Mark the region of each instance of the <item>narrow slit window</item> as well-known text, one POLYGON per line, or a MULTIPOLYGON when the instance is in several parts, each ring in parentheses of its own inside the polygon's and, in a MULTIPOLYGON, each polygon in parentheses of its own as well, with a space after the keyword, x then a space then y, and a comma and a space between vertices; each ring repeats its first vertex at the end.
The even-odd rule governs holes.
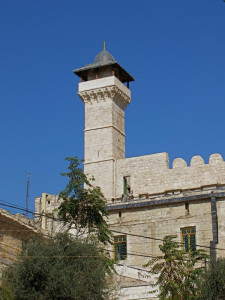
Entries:
POLYGON ((185 203, 185 214, 186 216, 190 214, 189 207, 189 203, 185 203))
POLYGON ((130 176, 125 176, 127 177, 123 177, 123 194, 125 195, 129 195, 131 192, 130 180, 130 176))

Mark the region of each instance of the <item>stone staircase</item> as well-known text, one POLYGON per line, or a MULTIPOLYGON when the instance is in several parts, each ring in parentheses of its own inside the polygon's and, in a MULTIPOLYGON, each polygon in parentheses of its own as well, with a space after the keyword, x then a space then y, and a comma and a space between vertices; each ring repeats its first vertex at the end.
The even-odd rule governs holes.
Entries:
POLYGON ((154 300, 158 299, 157 294, 156 288, 151 287, 149 284, 155 282, 155 277, 152 276, 150 277, 148 272, 142 268, 124 265, 120 264, 115 266, 118 275, 117 278, 116 292, 119 300, 147 300, 154 299, 154 300))

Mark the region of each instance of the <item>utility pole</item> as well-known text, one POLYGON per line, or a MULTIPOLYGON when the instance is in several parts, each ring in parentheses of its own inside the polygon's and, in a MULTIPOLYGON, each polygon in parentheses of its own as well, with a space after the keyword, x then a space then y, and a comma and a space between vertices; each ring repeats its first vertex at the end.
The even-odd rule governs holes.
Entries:
POLYGON ((26 211, 25 215, 28 216, 28 211, 29 197, 29 193, 30 179, 30 174, 32 174, 28 171, 26 171, 27 177, 27 183, 26 198, 26 211))

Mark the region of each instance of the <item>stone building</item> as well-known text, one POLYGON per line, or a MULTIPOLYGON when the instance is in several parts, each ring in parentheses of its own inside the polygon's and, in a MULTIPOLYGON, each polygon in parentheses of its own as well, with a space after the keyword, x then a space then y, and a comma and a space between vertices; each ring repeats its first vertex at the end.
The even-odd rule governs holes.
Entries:
MULTIPOLYGON (((189 165, 181 158, 174 159, 171 169, 169 165, 169 157, 167 153, 159 153, 129 158, 125 158, 125 110, 131 99, 131 92, 129 88, 129 82, 135 80, 114 58, 105 48, 95 58, 94 63, 75 70, 75 74, 81 78, 78 87, 78 94, 85 105, 84 156, 84 170, 86 174, 95 176, 95 184, 101 187, 107 201, 107 206, 109 213, 109 223, 114 234, 114 244, 111 248, 112 255, 119 260, 118 270, 125 277, 138 281, 139 287, 134 284, 122 285, 121 291, 124 291, 124 296, 121 295, 121 299, 154 299, 154 293, 149 298, 147 283, 140 276, 144 265, 152 256, 159 255, 159 246, 163 237, 171 234, 176 235, 186 251, 202 247, 215 256, 224 256, 225 242, 225 163, 220 154, 212 154, 206 164, 201 156, 193 156, 189 165)), ((49 195, 47 203, 45 197, 37 197, 35 201, 36 212, 44 211, 51 214, 51 206, 58 207, 58 197, 49 195)), ((48 224, 48 228, 61 228, 56 224, 52 224, 53 220, 48 224)), ((43 226, 47 227, 45 219, 43 226)))
POLYGON ((42 235, 43 231, 38 227, 35 226, 33 220, 19 214, 12 215, 11 213, 4 210, 0 208, 0 282, 2 275, 2 270, 6 267, 12 264, 17 258, 22 249, 23 245, 33 236, 42 235))

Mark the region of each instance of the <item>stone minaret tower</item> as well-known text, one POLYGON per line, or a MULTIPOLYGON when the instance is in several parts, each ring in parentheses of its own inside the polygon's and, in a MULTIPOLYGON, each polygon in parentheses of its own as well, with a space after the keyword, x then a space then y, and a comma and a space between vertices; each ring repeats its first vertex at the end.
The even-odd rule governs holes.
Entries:
POLYGON ((115 185, 116 177, 115 162, 116 160, 125 158, 125 130, 124 121, 125 109, 131 100, 131 93, 129 89, 129 82, 135 80, 114 58, 105 48, 104 42, 104 48, 95 58, 94 63, 75 70, 74 73, 80 77, 80 81, 78 90, 78 94, 85 105, 85 125, 84 136, 85 140, 84 159, 84 170, 86 174, 95 178, 95 185, 100 186, 107 200, 115 197, 115 185), (127 86, 123 85, 127 82, 127 86))

